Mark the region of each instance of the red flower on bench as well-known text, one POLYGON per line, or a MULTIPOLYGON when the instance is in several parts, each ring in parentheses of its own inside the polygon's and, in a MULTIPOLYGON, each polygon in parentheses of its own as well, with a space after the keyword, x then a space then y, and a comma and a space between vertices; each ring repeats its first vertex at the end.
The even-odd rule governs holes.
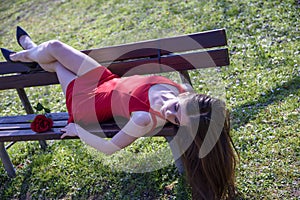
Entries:
POLYGON ((49 130, 53 127, 53 121, 50 114, 50 109, 44 107, 41 103, 37 103, 37 104, 34 108, 36 109, 36 113, 43 111, 41 112, 45 114, 38 114, 31 123, 31 129, 36 132, 39 133, 45 132, 49 130))
POLYGON ((31 121, 31 129, 36 132, 40 133, 45 132, 49 130, 53 127, 53 121, 52 119, 47 117, 44 115, 37 115, 34 119, 32 123, 31 121))

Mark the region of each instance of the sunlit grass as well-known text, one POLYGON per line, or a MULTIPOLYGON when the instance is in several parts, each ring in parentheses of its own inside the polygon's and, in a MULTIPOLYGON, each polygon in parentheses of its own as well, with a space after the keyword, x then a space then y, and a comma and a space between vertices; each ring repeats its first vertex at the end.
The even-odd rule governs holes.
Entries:
MULTIPOLYGON (((231 112, 233 140, 240 155, 240 160, 236 173, 238 188, 241 198, 250 199, 298 199, 300 195, 299 187, 300 181, 299 167, 300 97, 300 74, 299 7, 294 0, 250 1, 227 0, 215 1, 121 1, 117 0, 105 1, 68 1, 64 0, 50 1, 13 1, 5 0, 0 3, 1 17, 0 46, 15 50, 21 50, 15 40, 15 27, 20 24, 30 33, 32 38, 38 43, 55 38, 67 43, 78 49, 87 49, 178 35, 219 28, 226 28, 231 61, 230 66, 211 72, 200 70, 191 73, 195 88, 199 92, 212 93, 210 80, 220 78, 225 91, 224 97, 231 112)), ((174 164, 150 173, 128 173, 117 171, 106 165, 108 157, 94 152, 77 140, 70 141, 50 141, 47 151, 41 151, 37 142, 19 142, 8 151, 17 170, 17 177, 10 180, 0 166, 0 199, 52 198, 79 199, 185 199, 189 191, 184 188, 184 180, 177 174, 174 164)), ((50 86, 45 88, 28 88, 26 91, 33 105, 39 102, 57 112, 66 111, 64 98, 59 86, 50 86)), ((14 90, 0 91, 0 115, 25 114, 14 90)), ((131 146, 130 152, 141 148, 146 152, 149 147, 149 141, 145 141, 145 147, 139 143, 131 146)), ((165 143, 158 142, 152 143, 152 150, 163 148, 165 143)))

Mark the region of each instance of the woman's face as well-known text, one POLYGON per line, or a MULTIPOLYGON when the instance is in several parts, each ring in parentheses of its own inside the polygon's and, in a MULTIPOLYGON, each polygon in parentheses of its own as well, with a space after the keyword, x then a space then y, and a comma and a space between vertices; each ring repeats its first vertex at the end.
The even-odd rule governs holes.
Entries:
POLYGON ((164 116, 166 120, 172 123, 177 125, 181 125, 186 126, 188 123, 188 117, 186 113, 186 105, 183 100, 180 100, 179 98, 175 98, 164 102, 166 103, 162 106, 160 111, 163 116, 164 116))

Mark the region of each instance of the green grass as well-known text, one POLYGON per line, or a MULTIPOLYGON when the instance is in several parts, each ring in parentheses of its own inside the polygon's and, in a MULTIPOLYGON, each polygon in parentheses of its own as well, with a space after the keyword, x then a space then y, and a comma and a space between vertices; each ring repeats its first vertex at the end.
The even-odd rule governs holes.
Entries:
MULTIPOLYGON (((196 32, 225 27, 227 30, 231 61, 231 65, 213 73, 217 74, 226 90, 225 96, 227 104, 231 111, 233 140, 240 154, 240 161, 236 172, 237 184, 241 199, 300 199, 300 174, 299 170, 300 144, 299 134, 300 130, 300 60, 299 7, 294 0, 273 0, 259 1, 255 0, 241 1, 236 0, 184 1, 126 1, 115 0, 107 1, 68 0, 45 1, 29 1, 23 0, 17 1, 3 0, 0 4, 0 46, 16 50, 20 50, 15 41, 15 26, 20 25, 27 29, 37 43, 56 38, 79 49, 86 49, 196 32)), ((159 170, 147 173, 127 173, 118 171, 105 165, 108 159, 114 160, 92 150, 84 145, 78 140, 48 142, 49 146, 45 152, 41 150, 37 142, 19 142, 8 151, 17 170, 17 177, 10 180, 0 165, 0 199, 7 199, 135 199, 186 199, 189 192, 184 186, 184 181, 176 172, 174 165, 167 166, 159 170)), ((44 88, 26 88, 31 102, 35 105, 38 101, 55 112, 66 111, 63 95, 58 85, 44 88)), ((25 114, 14 90, 0 92, 0 115, 8 115, 25 114)), ((156 140, 151 147, 151 141, 141 141, 131 147, 130 151, 150 152, 158 148, 164 148, 165 143, 156 140)), ((203 75, 207 71, 199 70, 192 73, 194 85, 199 92, 212 92, 205 89, 209 82, 203 75)))

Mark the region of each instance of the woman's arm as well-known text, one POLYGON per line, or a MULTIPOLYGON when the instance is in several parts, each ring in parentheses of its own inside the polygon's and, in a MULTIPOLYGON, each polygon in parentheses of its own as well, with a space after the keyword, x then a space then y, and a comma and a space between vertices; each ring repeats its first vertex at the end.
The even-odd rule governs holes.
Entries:
POLYGON ((78 136, 82 141, 100 151, 108 155, 110 155, 124 148, 134 142, 138 138, 143 136, 152 130, 153 124, 152 119, 149 113, 145 112, 137 112, 133 113, 131 118, 124 128, 117 133, 111 140, 106 140, 91 133, 87 131, 77 124, 71 123, 64 128, 60 130, 64 133, 61 138, 63 138, 66 136, 78 136))

